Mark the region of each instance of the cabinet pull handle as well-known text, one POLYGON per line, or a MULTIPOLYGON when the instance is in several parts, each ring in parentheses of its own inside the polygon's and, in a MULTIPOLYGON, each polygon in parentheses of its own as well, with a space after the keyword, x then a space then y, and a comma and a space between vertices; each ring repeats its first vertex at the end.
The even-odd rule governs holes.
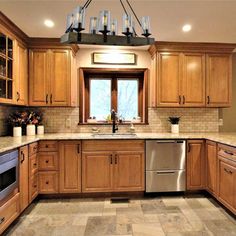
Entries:
POLYGON ((17 92, 17 103, 20 99, 20 94, 21 93, 17 92))
POLYGON ((228 173, 228 174, 232 174, 233 172, 232 171, 225 168, 224 167, 224 171, 228 173))
POLYGON ((52 105, 52 93, 50 96, 50 102, 52 105))
POLYGON ((46 143, 45 147, 48 148, 49 147, 46 143))
POLYGON ((183 94, 183 104, 185 104, 185 96, 183 94))
POLYGON ((112 155, 111 153, 110 158, 110 162, 111 166, 113 163, 112 158, 113 160, 112 155))
POLYGON ((188 152, 192 151, 191 150, 191 145, 192 144, 188 143, 188 152))
POLYGON ((179 94, 179 104, 181 104, 181 96, 179 94))
POLYGON ((21 157, 22 155, 21 163, 23 163, 25 159, 25 155, 23 151, 21 151, 21 157))
POLYGON ((46 94, 46 104, 48 104, 48 94, 46 94))
POLYGON ((5 217, 2 217, 0 220, 0 224, 1 224, 5 221, 5 217))
POLYGON ((49 163, 49 161, 47 160, 44 162, 49 163))
POLYGON ((210 96, 207 96, 207 104, 210 104, 210 96))
POLYGON ((235 154, 229 151, 225 150, 224 151, 225 153, 229 155, 233 155, 235 154))
POLYGON ((47 186, 49 183, 49 181, 46 181, 47 186))
POLYGON ((117 164, 117 154, 115 154, 115 164, 117 164))
POLYGON ((77 147, 77 152, 79 155, 80 151, 80 144, 78 144, 77 147))

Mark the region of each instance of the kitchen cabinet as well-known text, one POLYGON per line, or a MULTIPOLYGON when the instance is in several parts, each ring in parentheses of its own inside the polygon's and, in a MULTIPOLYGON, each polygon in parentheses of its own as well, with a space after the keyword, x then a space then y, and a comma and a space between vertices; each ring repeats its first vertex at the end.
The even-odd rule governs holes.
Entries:
POLYGON ((63 49, 36 49, 30 49, 29 58, 30 78, 29 105, 34 106, 77 106, 77 81, 76 76, 74 70, 76 70, 75 65, 75 59, 73 55, 71 50, 63 49))
POLYGON ((207 67, 206 90, 206 99, 207 99, 206 103, 207 107, 228 107, 231 105, 232 87, 232 55, 230 54, 208 54, 207 57, 207 67))
POLYGON ((1 30, 0 33, 0 103, 4 103, 13 104, 14 85, 15 81, 16 71, 16 66, 15 68, 16 62, 15 63, 16 57, 16 40, 1 30))
POLYGON ((20 202, 19 193, 18 193, 15 195, 3 205, 0 208, 0 235, 2 235, 2 234, 9 225, 19 216, 20 212, 20 202))
POLYGON ((218 181, 219 189, 219 193, 218 197, 221 202, 225 205, 233 212, 236 214, 236 149, 228 146, 219 144, 218 152, 219 166, 219 174, 218 181))
POLYGON ((114 141, 108 140, 106 141, 83 141, 82 144, 83 148, 82 149, 82 192, 108 192, 131 191, 144 191, 144 141, 141 140, 137 141, 130 140, 132 141, 114 141))
POLYGON ((60 166, 59 170, 60 178, 59 182, 60 188, 60 193, 77 193, 81 192, 81 142, 79 141, 61 141, 59 144, 59 152, 60 166))
POLYGON ((169 53, 161 52, 159 55, 159 61, 158 84, 158 106, 179 107, 198 107, 205 106, 205 55, 201 53, 181 53, 173 52, 169 53))
POLYGON ((28 51, 26 47, 22 44, 18 42, 16 44, 16 56, 15 65, 14 63, 17 72, 15 76, 15 81, 14 98, 15 104, 20 105, 27 105, 28 103, 28 51))
POLYGON ((205 154, 204 150, 205 142, 202 140, 188 140, 187 143, 187 190, 203 190, 205 187, 205 154))
POLYGON ((58 142, 56 141, 41 141, 39 142, 38 163, 38 183, 39 193, 48 194, 54 193, 58 193, 59 191, 59 163, 58 146, 58 142))
POLYGON ((28 149, 29 147, 29 203, 31 203, 38 195, 38 142, 33 143, 29 144, 28 149))
POLYGON ((19 183, 20 201, 20 211, 22 212, 29 204, 29 162, 28 151, 28 147, 27 145, 22 147, 19 150, 19 183))
POLYGON ((206 188, 209 192, 215 196, 217 196, 217 174, 218 170, 217 165, 217 144, 214 142, 210 141, 206 141, 206 188))

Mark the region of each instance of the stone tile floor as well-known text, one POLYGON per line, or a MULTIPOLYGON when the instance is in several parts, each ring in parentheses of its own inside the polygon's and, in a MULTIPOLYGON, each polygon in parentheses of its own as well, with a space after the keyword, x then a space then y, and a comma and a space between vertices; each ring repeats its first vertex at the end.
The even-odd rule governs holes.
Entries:
POLYGON ((229 214, 212 199, 201 195, 193 196, 173 196, 136 198, 130 199, 130 203, 111 203, 109 199, 66 199, 40 200, 33 203, 15 223, 5 232, 4 236, 8 235, 13 236, 75 236, 73 235, 82 236, 124 235, 143 236, 205 236, 209 235, 224 236, 236 236, 236 218, 229 214))

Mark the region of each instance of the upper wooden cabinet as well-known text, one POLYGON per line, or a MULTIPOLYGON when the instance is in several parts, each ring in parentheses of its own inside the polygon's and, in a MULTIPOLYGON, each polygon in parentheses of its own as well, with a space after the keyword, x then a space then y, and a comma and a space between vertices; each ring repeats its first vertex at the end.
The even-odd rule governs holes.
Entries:
POLYGON ((232 58, 231 54, 208 54, 207 57, 207 72, 206 95, 206 105, 210 107, 226 107, 231 105, 232 83, 232 58))
POLYGON ((159 53, 159 62, 158 85, 158 106, 179 107, 184 107, 205 106, 205 55, 198 53, 168 53, 162 52, 164 53, 159 53))
POLYGON ((75 67, 74 57, 71 50, 63 49, 31 49, 29 57, 29 65, 30 71, 29 82, 30 86, 29 95, 29 105, 34 106, 77 106, 77 82, 76 77, 74 73, 75 67))
POLYGON ((16 44, 16 58, 15 62, 16 72, 17 70, 15 77, 15 87, 13 96, 14 98, 14 103, 18 105, 27 105, 28 103, 28 51, 26 47, 22 44, 18 42, 16 44))
POLYGON ((162 42, 156 42, 156 44, 152 45, 149 50, 152 56, 151 71, 149 94, 149 106, 154 107, 227 107, 231 105, 232 89, 231 83, 232 77, 232 52, 235 46, 236 45, 230 44, 191 43, 162 42), (156 90, 152 87, 156 85, 156 90), (155 78, 157 82, 155 84, 155 78))

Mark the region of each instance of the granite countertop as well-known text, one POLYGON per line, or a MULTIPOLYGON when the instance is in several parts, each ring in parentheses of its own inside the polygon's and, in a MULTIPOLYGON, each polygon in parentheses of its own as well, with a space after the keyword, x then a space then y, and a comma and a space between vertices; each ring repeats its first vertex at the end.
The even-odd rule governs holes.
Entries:
POLYGON ((33 136, 11 137, 10 136, 4 137, 0 137, 0 153, 14 149, 40 140, 92 140, 119 139, 119 140, 124 139, 206 139, 217 142, 229 145, 236 147, 236 133, 181 133, 177 134, 165 133, 136 133, 136 135, 115 135, 111 136, 103 135, 99 136, 99 135, 95 136, 91 133, 51 133, 49 134, 39 135, 33 136))

